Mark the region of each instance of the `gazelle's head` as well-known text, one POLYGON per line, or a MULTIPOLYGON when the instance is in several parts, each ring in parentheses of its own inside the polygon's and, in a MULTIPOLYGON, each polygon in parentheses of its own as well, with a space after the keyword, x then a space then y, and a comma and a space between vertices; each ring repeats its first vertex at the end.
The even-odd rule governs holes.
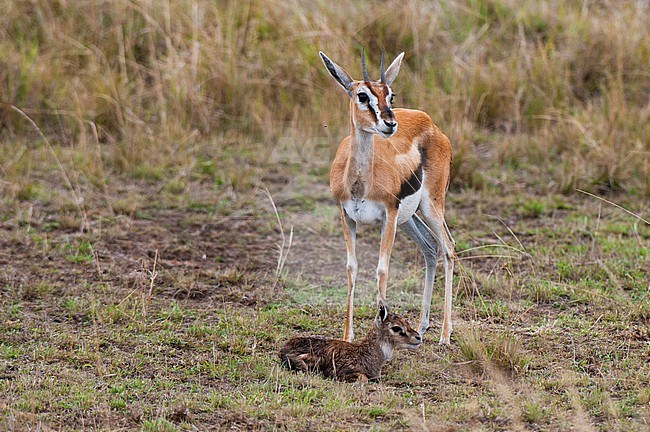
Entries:
POLYGON ((405 319, 398 315, 391 312, 387 304, 383 299, 379 298, 377 314, 375 318, 375 325, 378 330, 380 345, 388 359, 394 349, 415 349, 421 344, 422 340, 421 336, 416 330, 411 327, 405 319))
POLYGON ((398 74, 404 54, 403 52, 397 56, 388 68, 384 71, 384 60, 382 52, 380 71, 380 79, 376 81, 371 81, 366 70, 364 54, 362 49, 361 58, 364 79, 361 81, 353 80, 345 70, 328 58, 323 52, 319 52, 321 59, 330 74, 345 91, 351 99, 351 118, 355 128, 369 133, 378 134, 383 138, 390 138, 397 130, 397 123, 392 108, 393 93, 390 86, 398 74))

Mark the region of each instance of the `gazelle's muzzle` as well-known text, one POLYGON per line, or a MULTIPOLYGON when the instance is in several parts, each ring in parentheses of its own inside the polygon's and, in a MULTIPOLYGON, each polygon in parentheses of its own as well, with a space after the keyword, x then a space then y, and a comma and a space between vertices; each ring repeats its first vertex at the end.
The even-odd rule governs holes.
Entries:
POLYGON ((416 349, 420 346, 422 342, 422 338, 420 334, 417 332, 413 330, 412 332, 409 332, 409 339, 407 345, 406 343, 406 348, 412 350, 416 349))
POLYGON ((384 138, 388 138, 394 134, 397 130, 398 123, 394 119, 390 121, 384 120, 380 120, 379 124, 377 128, 380 134, 384 138))
POLYGON ((397 126, 398 124, 396 120, 393 112, 388 105, 384 105, 379 109, 381 110, 380 117, 378 123, 378 129, 382 135, 386 135, 383 137, 385 138, 392 136, 397 130, 397 126))

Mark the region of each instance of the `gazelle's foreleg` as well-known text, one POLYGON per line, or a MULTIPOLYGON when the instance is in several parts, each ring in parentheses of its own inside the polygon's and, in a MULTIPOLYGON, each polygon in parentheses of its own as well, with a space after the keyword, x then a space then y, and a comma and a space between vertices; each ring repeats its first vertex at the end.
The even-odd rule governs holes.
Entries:
POLYGON ((342 206, 340 206, 340 213, 347 253, 347 264, 346 268, 348 287, 345 325, 344 336, 344 341, 352 342, 354 337, 353 326, 354 298, 354 293, 357 274, 356 243, 356 222, 349 217, 342 206))
POLYGON ((452 330, 452 326, 451 315, 452 311, 453 281, 454 261, 456 257, 454 250, 454 242, 448 234, 448 230, 445 226, 444 213, 444 209, 431 203, 429 199, 426 204, 422 206, 422 213, 427 224, 431 230, 432 234, 439 246, 439 251, 441 252, 443 265, 445 273, 445 289, 444 310, 442 331, 439 343, 443 345, 449 344, 452 330))
POLYGON ((397 225, 398 208, 387 208, 384 222, 382 227, 381 236, 379 259, 377 270, 378 292, 379 297, 384 300, 386 299, 386 295, 390 257, 395 238, 397 225))
POLYGON ((400 226, 403 230, 417 245, 423 254, 425 259, 426 268, 424 286, 422 298, 422 304, 419 331, 421 336, 428 329, 431 300, 434 282, 435 270, 437 266, 438 248, 438 244, 432 235, 430 230, 420 218, 414 214, 409 220, 400 226))

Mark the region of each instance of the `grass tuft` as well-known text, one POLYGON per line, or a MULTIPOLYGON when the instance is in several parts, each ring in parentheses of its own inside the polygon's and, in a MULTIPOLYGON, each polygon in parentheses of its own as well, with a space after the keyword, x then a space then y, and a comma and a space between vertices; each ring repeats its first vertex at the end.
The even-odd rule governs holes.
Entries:
POLYGON ((485 372, 490 370, 490 367, 495 366, 504 371, 515 374, 519 374, 525 372, 528 366, 529 361, 522 348, 519 338, 515 335, 509 332, 484 334, 475 328, 457 336, 459 347, 464 359, 470 362, 480 371, 485 372))

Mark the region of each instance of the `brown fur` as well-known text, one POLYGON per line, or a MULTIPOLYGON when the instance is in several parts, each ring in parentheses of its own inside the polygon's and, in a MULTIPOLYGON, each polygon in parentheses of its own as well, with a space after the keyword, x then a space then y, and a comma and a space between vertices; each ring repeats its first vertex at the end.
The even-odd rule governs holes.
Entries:
MULTIPOLYGON (((422 111, 405 109, 393 109, 394 114, 399 126, 397 132, 387 140, 375 134, 373 148, 372 169, 369 181, 369 189, 365 190, 364 198, 374 201, 382 202, 388 207, 397 207, 396 197, 404 180, 409 178, 420 163, 421 154, 419 150, 423 149, 425 160, 423 168, 426 174, 426 188, 436 203, 444 210, 444 198, 448 183, 451 159, 451 145, 449 140, 433 123, 428 115, 422 111), (401 163, 397 163, 397 156, 401 156, 401 163), (414 146, 418 151, 412 151, 414 146)), ((340 143, 330 171, 330 189, 337 202, 344 202, 352 197, 351 189, 356 180, 350 170, 350 150, 351 136, 347 136, 340 143)))
POLYGON ((282 364, 291 369, 306 372, 318 372, 326 377, 341 381, 350 382, 372 380, 378 380, 382 366, 390 359, 382 348, 384 344, 392 349, 414 349, 418 347, 421 341, 421 337, 416 330, 412 329, 406 321, 398 315, 390 313, 385 305, 380 305, 380 310, 374 324, 365 338, 355 343, 319 336, 300 336, 289 339, 283 346, 279 353, 282 364), (386 307, 386 316, 381 320, 381 307, 386 307), (393 327, 399 327, 402 332, 394 332, 393 327))

